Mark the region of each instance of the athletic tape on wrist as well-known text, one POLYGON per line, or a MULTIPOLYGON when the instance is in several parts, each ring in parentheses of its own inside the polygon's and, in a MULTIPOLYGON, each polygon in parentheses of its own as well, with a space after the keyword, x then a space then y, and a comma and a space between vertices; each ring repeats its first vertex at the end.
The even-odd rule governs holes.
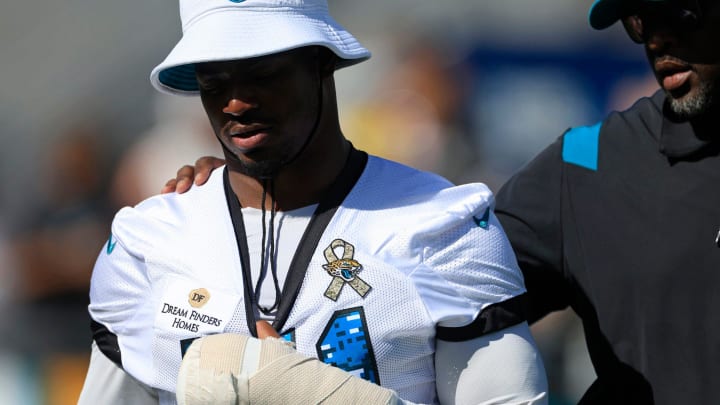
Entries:
POLYGON ((260 340, 241 335, 229 334, 220 334, 197 339, 189 348, 183 360, 178 378, 177 397, 178 405, 222 404, 290 404, 294 403, 340 405, 351 403, 376 404, 397 404, 399 400, 393 391, 381 387, 314 359, 303 356, 282 340, 276 339, 260 340))

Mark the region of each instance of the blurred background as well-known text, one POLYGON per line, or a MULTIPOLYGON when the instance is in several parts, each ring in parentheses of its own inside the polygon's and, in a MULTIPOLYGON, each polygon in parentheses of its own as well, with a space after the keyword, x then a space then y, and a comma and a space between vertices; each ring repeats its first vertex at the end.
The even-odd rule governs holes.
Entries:
MULTIPOLYGON (((197 99, 160 96, 148 82, 149 71, 166 56, 181 34, 176 0, 127 0, 121 1, 64 0, 51 2, 4 2, 0 16, 0 309, 0 404, 74 404, 85 376, 91 339, 86 308, 90 273, 98 252, 106 240, 114 211, 157 193, 180 166, 206 154, 221 155, 197 99)), ((627 108, 638 96, 651 94, 657 86, 649 74, 642 49, 628 41, 620 26, 600 32, 587 27, 587 12, 592 0, 365 0, 329 0, 332 13, 374 53, 371 61, 336 73, 343 131, 359 148, 423 169, 435 171, 456 182, 483 181, 496 191, 508 177, 569 127, 596 123, 612 110, 627 108)), ((594 378, 579 326, 571 314, 563 311, 532 326, 549 374, 552 404, 573 404, 594 378)))

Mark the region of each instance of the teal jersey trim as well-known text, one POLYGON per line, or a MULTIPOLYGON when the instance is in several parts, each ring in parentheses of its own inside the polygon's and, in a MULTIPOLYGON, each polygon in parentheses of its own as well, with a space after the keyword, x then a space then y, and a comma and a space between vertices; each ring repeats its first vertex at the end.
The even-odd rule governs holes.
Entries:
POLYGON ((564 162, 577 165, 597 172, 598 164, 599 134, 602 125, 602 121, 592 126, 577 127, 569 130, 564 136, 563 142, 562 157, 564 162))
POLYGON ((107 247, 106 250, 108 255, 112 253, 116 245, 117 241, 113 241, 113 238, 111 233, 110 235, 107 243, 107 247))

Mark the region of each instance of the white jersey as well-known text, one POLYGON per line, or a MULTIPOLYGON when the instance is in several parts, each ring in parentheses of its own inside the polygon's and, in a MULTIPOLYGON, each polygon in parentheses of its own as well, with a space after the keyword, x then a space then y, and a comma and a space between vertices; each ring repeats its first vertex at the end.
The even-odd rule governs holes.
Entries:
MULTIPOLYGON (((287 283, 282 291, 287 314, 281 315, 279 333, 296 343, 297 350, 396 391, 404 399, 419 403, 436 403, 433 357, 437 332, 453 340, 471 339, 518 322, 503 323, 507 316, 488 321, 479 318, 491 308, 521 295, 525 290, 515 256, 492 210, 493 196, 483 183, 453 186, 441 177, 371 156, 361 175, 330 220, 312 251, 295 297, 287 283)), ((249 334, 246 307, 248 302, 236 236, 223 186, 223 170, 215 170, 205 186, 192 188, 188 193, 155 196, 132 208, 120 209, 112 225, 112 235, 97 260, 92 279, 90 312, 94 322, 95 340, 106 355, 139 381, 159 390, 160 403, 173 404, 176 379, 184 347, 197 336, 226 332, 249 334)))

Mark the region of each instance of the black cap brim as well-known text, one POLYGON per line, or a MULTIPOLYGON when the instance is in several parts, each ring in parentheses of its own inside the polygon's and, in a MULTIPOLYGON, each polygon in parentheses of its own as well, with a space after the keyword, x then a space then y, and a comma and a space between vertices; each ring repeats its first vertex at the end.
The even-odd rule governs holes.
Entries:
POLYGON ((595 0, 589 11, 589 23, 592 28, 600 30, 607 28, 623 17, 623 11, 630 3, 656 2, 666 1, 668 0, 595 0))
POLYGON ((592 28, 599 30, 604 29, 614 24, 621 17, 620 12, 623 0, 596 0, 591 7, 589 13, 589 23, 592 28))

